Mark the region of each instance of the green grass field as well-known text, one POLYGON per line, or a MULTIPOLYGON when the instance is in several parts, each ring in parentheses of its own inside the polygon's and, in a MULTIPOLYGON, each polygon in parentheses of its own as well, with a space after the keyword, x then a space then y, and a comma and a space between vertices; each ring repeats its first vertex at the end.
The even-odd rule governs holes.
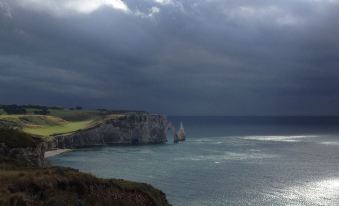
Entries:
POLYGON ((80 121, 67 121, 61 118, 49 115, 1 115, 0 120, 8 121, 15 123, 25 132, 30 134, 42 136, 46 137, 58 134, 72 133, 78 130, 84 129, 88 127, 95 122, 93 119, 89 119, 80 121))
POLYGON ((63 124, 59 125, 53 125, 34 127, 27 127, 23 129, 24 132, 35 135, 44 136, 49 136, 59 134, 71 133, 78 130, 84 129, 90 126, 93 121, 91 120, 86 120, 88 121, 83 121, 67 122, 63 124))
POLYGON ((50 109, 50 113, 49 115, 61 118, 68 121, 82 121, 90 119, 92 119, 92 120, 100 118, 100 113, 94 110, 72 110, 66 109, 62 110, 50 109))
POLYGON ((23 126, 26 125, 26 126, 31 124, 32 125, 49 125, 62 124, 66 122, 66 121, 60 118, 48 115, 1 115, 0 118, 0 120, 12 121, 23 126))
POLYGON ((3 109, 0 109, 0 121, 9 122, 16 128, 20 129, 26 133, 34 135, 42 136, 46 138, 50 138, 55 135, 72 133, 81 130, 97 125, 108 119, 120 118, 123 114, 109 114, 105 113, 95 110, 82 110, 60 109, 49 109, 49 115, 38 115, 33 112, 38 111, 33 108, 26 108, 26 114, 14 115, 9 115, 4 112, 3 109))

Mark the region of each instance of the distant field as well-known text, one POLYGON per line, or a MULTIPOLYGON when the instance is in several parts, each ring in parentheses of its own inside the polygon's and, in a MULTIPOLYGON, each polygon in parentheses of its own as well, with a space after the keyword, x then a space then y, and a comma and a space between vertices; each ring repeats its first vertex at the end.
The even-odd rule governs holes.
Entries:
POLYGON ((60 118, 48 115, 1 115, 0 118, 0 120, 4 120, 14 122, 23 127, 25 126, 44 125, 48 126, 51 125, 57 125, 65 123, 66 121, 60 118))
MULTIPOLYGON (((100 118, 103 114, 103 113, 97 110, 91 110, 83 109, 79 110, 73 109, 73 110, 65 108, 66 109, 48 109, 48 113, 49 112, 47 115, 58 117, 68 121, 82 121, 90 119, 100 118)), ((36 112, 42 111, 40 110, 42 109, 31 108, 25 108, 26 113, 22 115, 36 115, 35 111, 36 112)), ((5 109, 0 108, 0 115, 7 115, 7 113, 3 110, 5 109)))
POLYGON ((23 129, 23 131, 31 134, 43 136, 49 136, 57 134, 60 134, 71 133, 78 130, 84 129, 91 125, 91 123, 94 121, 90 120, 86 120, 88 121, 69 122, 66 123, 61 125, 45 126, 33 128, 27 127, 23 129))
POLYGON ((5 113, 3 109, 0 109, 0 120, 9 122, 14 123, 14 127, 22 129, 24 132, 35 135, 43 136, 47 138, 54 136, 52 135, 70 133, 90 127, 100 123, 108 119, 120 118, 124 114, 108 114, 104 112, 96 110, 91 110, 53 109, 48 109, 48 115, 39 115, 34 113, 41 110, 33 108, 25 108, 27 114, 13 114, 9 115, 5 113))
POLYGON ((63 119, 69 121, 82 121, 92 119, 97 119, 101 117, 100 113, 94 110, 67 110, 69 109, 62 110, 50 109, 50 115, 62 118, 63 119))
POLYGON ((67 121, 61 118, 53 116, 47 115, 1 115, 0 120, 3 120, 16 123, 20 127, 22 128, 24 132, 31 134, 43 136, 50 136, 55 134, 70 133, 79 130, 84 129, 91 125, 95 121, 91 119, 79 121, 67 121))

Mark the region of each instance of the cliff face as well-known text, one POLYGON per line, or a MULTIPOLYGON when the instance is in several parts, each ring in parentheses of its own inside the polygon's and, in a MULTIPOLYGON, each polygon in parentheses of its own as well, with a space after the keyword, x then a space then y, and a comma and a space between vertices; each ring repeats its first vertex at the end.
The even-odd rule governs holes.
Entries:
POLYGON ((117 119, 108 119, 93 127, 85 130, 78 131, 72 134, 55 136, 54 147, 61 148, 76 148, 96 146, 122 144, 133 144, 137 145, 142 144, 159 144, 167 142, 167 138, 166 133, 170 126, 168 120, 163 115, 156 115, 140 112, 138 113, 129 113, 117 119))
POLYGON ((33 137, 18 130, 3 128, 0 127, 0 156, 11 158, 21 162, 26 165, 30 166, 41 167, 45 166, 44 154, 47 147, 46 143, 43 142, 42 139, 33 137))
POLYGON ((45 165, 45 161, 44 154, 46 149, 46 145, 44 143, 40 143, 36 146, 34 147, 20 148, 11 148, 6 145, 7 144, 1 143, 0 144, 0 155, 2 156, 9 157, 24 163, 25 164, 31 166, 40 167, 44 167, 45 165))

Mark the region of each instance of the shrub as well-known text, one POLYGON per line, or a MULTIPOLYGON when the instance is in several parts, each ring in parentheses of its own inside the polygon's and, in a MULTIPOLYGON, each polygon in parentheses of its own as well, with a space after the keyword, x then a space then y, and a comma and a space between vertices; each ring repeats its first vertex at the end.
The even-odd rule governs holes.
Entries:
POLYGON ((17 148, 34 147, 39 141, 38 139, 33 137, 30 135, 18 130, 2 127, 0 127, 0 143, 4 143, 9 147, 13 148, 17 148))
POLYGON ((49 113, 51 112, 47 109, 41 109, 43 110, 35 111, 34 110, 34 114, 43 115, 51 114, 49 113))
POLYGON ((2 107, 4 111, 8 114, 25 114, 27 113, 25 108, 23 106, 13 105, 3 105, 2 107))

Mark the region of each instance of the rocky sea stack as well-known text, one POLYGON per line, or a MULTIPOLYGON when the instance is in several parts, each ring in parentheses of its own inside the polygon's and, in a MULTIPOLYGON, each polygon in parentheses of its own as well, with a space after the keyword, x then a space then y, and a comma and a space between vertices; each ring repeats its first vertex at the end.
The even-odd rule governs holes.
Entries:
POLYGON ((174 143, 177 143, 182 142, 186 140, 186 136, 183 124, 181 121, 179 130, 175 133, 174 138, 174 143))

